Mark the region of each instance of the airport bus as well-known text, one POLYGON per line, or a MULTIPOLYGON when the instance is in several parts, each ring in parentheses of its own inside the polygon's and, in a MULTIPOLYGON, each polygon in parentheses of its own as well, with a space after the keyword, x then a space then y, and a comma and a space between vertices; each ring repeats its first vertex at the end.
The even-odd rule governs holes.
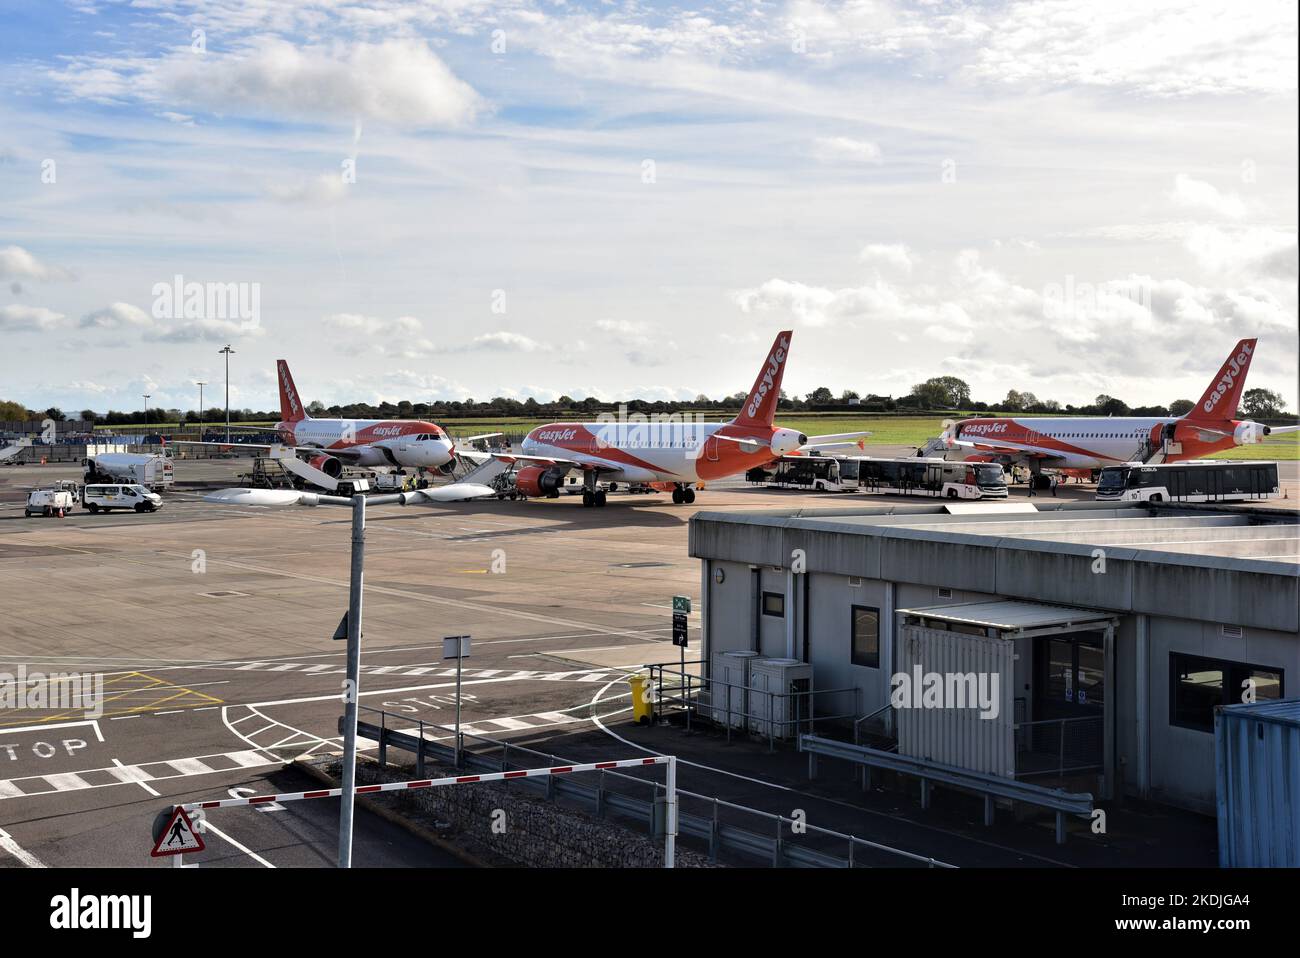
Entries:
POLYGON ((947 461, 941 459, 844 457, 799 456, 782 458, 767 483, 784 488, 804 488, 819 491, 861 491, 871 495, 892 494, 934 496, 956 499, 1006 498, 1008 494, 1004 471, 998 463, 947 461))
POLYGON ((1277 462, 1264 462, 1192 460, 1183 462, 1155 464, 1130 463, 1102 469, 1096 493, 1096 500, 1125 501, 1221 502, 1276 498, 1280 495, 1277 462))

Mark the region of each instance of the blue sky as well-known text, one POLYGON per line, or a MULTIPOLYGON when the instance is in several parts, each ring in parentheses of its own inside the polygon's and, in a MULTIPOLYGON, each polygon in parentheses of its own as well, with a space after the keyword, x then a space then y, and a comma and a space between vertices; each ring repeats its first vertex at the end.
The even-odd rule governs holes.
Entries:
POLYGON ((233 343, 232 402, 265 409, 274 405, 273 360, 288 358, 308 400, 486 398, 491 396, 718 397, 747 387, 775 330, 796 329, 786 386, 899 394, 930 375, 961 375, 988 401, 1014 388, 1072 403, 1106 392, 1137 404, 1195 397, 1240 336, 1262 339, 1251 380, 1297 401, 1295 4, 1172 3, 724 2, 694 7, 644 3, 268 0, 4 3, 0 66, 0 398, 80 409, 194 404, 194 381, 221 378, 219 347, 233 343), (218 310, 167 312, 155 289, 180 274, 186 282, 258 291, 256 321, 218 310))

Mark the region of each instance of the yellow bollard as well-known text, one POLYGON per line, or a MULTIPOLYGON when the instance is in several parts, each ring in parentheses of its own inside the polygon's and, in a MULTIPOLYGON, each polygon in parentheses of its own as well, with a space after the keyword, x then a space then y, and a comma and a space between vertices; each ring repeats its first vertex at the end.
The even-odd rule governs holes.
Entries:
POLYGON ((631 689, 631 695, 634 720, 640 724, 649 724, 652 720, 653 713, 647 676, 636 674, 628 677, 627 681, 631 689))

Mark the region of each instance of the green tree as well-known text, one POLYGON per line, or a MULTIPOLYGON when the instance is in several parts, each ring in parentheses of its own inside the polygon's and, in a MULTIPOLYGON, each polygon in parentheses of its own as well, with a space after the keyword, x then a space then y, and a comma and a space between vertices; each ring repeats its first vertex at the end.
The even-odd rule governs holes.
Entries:
POLYGON ((1285 410, 1284 400, 1280 393, 1263 388, 1252 388, 1243 393, 1240 405, 1241 414, 1252 419, 1277 417, 1283 414, 1285 410))
POLYGON ((964 381, 954 376, 942 376, 929 379, 913 387, 912 394, 923 408, 966 408, 971 401, 970 386, 964 381))
POLYGON ((94 423, 98 417, 94 410, 86 409, 79 413, 81 420, 94 423))
POLYGON ((1193 408, 1195 404, 1194 401, 1187 399, 1180 399, 1173 402, 1169 405, 1169 413, 1173 416, 1183 416, 1193 408))
POLYGON ((811 404, 825 404, 833 402, 834 396, 831 390, 827 387, 821 386, 806 395, 806 401, 811 404))
POLYGON ((64 421, 66 417, 62 410, 57 407, 50 407, 45 412, 45 417, 59 422, 64 421))
POLYGON ((1123 401, 1105 394, 1099 394, 1094 401, 1098 413, 1107 416, 1123 416, 1129 414, 1129 407, 1123 401))

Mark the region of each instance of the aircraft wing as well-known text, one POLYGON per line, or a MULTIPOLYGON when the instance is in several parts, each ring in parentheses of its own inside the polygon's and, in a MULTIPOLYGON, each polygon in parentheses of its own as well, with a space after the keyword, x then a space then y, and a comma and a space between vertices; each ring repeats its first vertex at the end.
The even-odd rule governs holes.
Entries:
POLYGON ((476 435, 462 438, 457 440, 458 442, 469 443, 482 440, 504 436, 504 433, 498 432, 476 435))
POLYGON ((1021 457, 1048 460, 1067 458, 1063 456, 1056 456, 1046 452, 1040 448, 1006 441, 999 441, 995 442, 986 440, 974 441, 955 439, 947 441, 949 446, 1021 457))
POLYGON ((345 461, 352 461, 359 458, 361 447, 355 447, 339 449, 326 449, 315 446, 288 446, 277 443, 218 442, 212 441, 180 440, 170 440, 167 445, 188 445, 215 446, 227 448, 243 448, 264 449, 270 451, 273 459, 277 454, 289 453, 326 454, 345 461))

